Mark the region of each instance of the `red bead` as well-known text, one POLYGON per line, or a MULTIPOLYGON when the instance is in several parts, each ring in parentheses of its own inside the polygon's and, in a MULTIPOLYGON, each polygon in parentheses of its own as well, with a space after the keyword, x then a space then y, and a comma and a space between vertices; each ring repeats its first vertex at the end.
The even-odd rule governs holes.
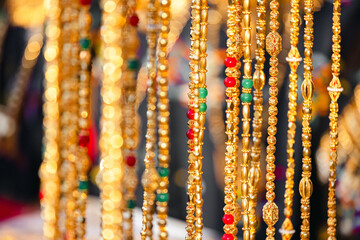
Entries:
POLYGON ((137 15, 135 14, 129 17, 129 21, 130 25, 134 26, 135 27, 138 25, 139 21, 139 19, 137 15))
POLYGON ((89 143, 90 140, 89 135, 79 135, 79 140, 78 138, 79 142, 79 145, 82 147, 87 147, 89 143))
POLYGON ((236 79, 232 77, 226 77, 224 81, 224 85, 227 87, 234 87, 236 84, 236 79))
POLYGON ((234 223, 234 219, 233 215, 229 214, 225 214, 223 217, 223 223, 229 225, 227 224, 232 224, 234 223))
POLYGON ((187 113, 187 118, 191 120, 193 120, 194 119, 195 111, 191 109, 189 109, 187 113))
POLYGON ((232 57, 227 57, 225 60, 225 66, 228 67, 235 67, 237 63, 237 62, 236 58, 232 57))
POLYGON ((189 129, 186 133, 187 138, 190 139, 194 139, 194 133, 192 129, 189 129))
POLYGON ((41 200, 45 197, 44 196, 43 193, 41 192, 43 191, 39 191, 38 196, 40 201, 41 200))
POLYGON ((222 238, 222 240, 233 240, 234 238, 235 237, 231 234, 227 234, 225 233, 222 238))
POLYGON ((133 156, 127 156, 126 160, 126 164, 131 167, 135 166, 136 162, 136 158, 133 156))
POLYGON ((80 0, 81 5, 88 6, 86 5, 91 5, 92 0, 80 0))

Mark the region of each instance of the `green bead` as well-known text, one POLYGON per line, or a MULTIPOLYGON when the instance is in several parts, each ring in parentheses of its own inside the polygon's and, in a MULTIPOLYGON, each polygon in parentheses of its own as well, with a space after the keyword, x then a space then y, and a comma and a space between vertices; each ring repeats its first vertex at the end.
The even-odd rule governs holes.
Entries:
POLYGON ((169 194, 167 193, 159 193, 161 194, 157 194, 156 198, 158 202, 168 202, 169 198, 169 194))
POLYGON ((82 181, 80 180, 78 184, 78 189, 83 191, 88 190, 88 182, 86 181, 82 181))
POLYGON ((127 208, 130 209, 134 209, 136 205, 136 201, 133 199, 131 199, 127 201, 127 208))
POLYGON ((246 103, 250 103, 252 99, 252 95, 249 93, 242 93, 241 96, 241 101, 246 103))
POLYGON ((91 43, 90 39, 86 38, 83 38, 79 40, 80 46, 83 50, 86 50, 90 48, 91 43))
POLYGON ((199 98, 202 99, 206 98, 208 94, 208 92, 206 88, 199 88, 199 98))
POLYGON ((207 109, 207 104, 205 103, 200 103, 199 111, 201 112, 205 112, 207 109))
POLYGON ((169 174, 169 169, 168 168, 164 168, 162 167, 158 169, 158 174, 159 172, 160 177, 167 177, 169 174))
POLYGON ((253 80, 251 79, 243 79, 242 82, 242 87, 244 88, 248 88, 246 89, 251 88, 252 88, 253 84, 253 80))
POLYGON ((137 69, 139 64, 138 65, 138 60, 136 59, 129 59, 127 62, 128 68, 131 70, 135 70, 137 69))

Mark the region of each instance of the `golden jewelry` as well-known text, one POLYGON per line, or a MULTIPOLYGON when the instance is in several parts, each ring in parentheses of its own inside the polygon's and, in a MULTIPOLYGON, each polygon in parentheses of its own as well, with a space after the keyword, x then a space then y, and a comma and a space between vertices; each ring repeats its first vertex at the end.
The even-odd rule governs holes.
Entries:
POLYGON ((289 63, 290 68, 291 72, 289 75, 289 94, 288 96, 289 100, 288 107, 289 109, 287 114, 288 118, 287 143, 287 164, 285 189, 284 202, 285 206, 284 211, 285 219, 280 230, 279 231, 282 235, 282 240, 290 240, 295 231, 292 224, 291 219, 293 212, 292 208, 293 204, 294 186, 294 167, 295 169, 294 150, 296 127, 297 101, 297 82, 298 78, 297 71, 298 66, 302 59, 299 52, 297 47, 298 41, 300 16, 299 11, 299 0, 291 0, 291 12, 290 21, 291 25, 290 32, 290 38, 291 48, 286 59, 289 63))
POLYGON ((101 90, 102 100, 101 129, 100 140, 99 144, 101 153, 100 173, 101 180, 100 184, 102 209, 101 224, 101 235, 103 240, 118 240, 123 239, 123 231, 122 226, 123 220, 122 215, 124 166, 123 159, 122 146, 124 143, 121 126, 121 122, 123 115, 121 106, 122 92, 122 83, 121 79, 123 66, 124 62, 122 56, 123 45, 122 32, 126 23, 126 18, 127 8, 125 0, 102 0, 102 6, 103 14, 101 35, 103 43, 103 62, 103 82, 101 90))
POLYGON ((88 154, 89 133, 91 100, 91 65, 91 50, 90 29, 92 20, 89 11, 91 1, 80 1, 81 5, 79 12, 79 17, 78 21, 79 29, 79 45, 80 49, 79 56, 80 61, 78 97, 78 130, 79 128, 78 139, 79 148, 78 151, 76 165, 78 175, 78 179, 77 190, 78 188, 77 203, 78 208, 75 213, 76 225, 76 239, 84 239, 86 231, 86 205, 88 189, 88 179, 87 175, 90 168, 90 160, 88 154))
POLYGON ((241 217, 239 206, 237 202, 237 177, 238 171, 237 167, 238 151, 238 145, 239 139, 237 135, 239 131, 239 107, 240 101, 239 97, 240 93, 239 89, 240 83, 239 79, 240 75, 240 68, 241 64, 240 59, 243 53, 242 48, 239 43, 241 31, 239 8, 240 5, 238 0, 229 1, 228 9, 227 32, 227 58, 225 59, 226 73, 226 77, 224 81, 226 88, 226 101, 227 105, 226 114, 226 130, 225 132, 227 136, 225 158, 225 186, 224 190, 225 194, 224 203, 225 203, 223 220, 224 226, 223 228, 225 233, 222 239, 237 239, 236 236, 238 232, 237 225, 241 217))
POLYGON ((158 90, 157 92, 158 104, 157 102, 158 114, 157 119, 159 124, 158 127, 158 153, 159 151, 158 160, 158 170, 160 178, 159 185, 156 191, 156 200, 159 231, 159 239, 164 240, 168 239, 168 233, 166 227, 169 195, 168 191, 169 179, 168 180, 169 172, 170 150, 170 144, 169 133, 170 129, 169 125, 170 117, 169 109, 168 86, 168 49, 170 25, 170 8, 171 0, 161 0, 159 3, 159 33, 157 57, 158 62, 157 67, 158 76, 157 81, 158 90))
POLYGON ((340 72, 340 52, 341 48, 340 44, 341 40, 341 35, 340 37, 341 29, 340 19, 341 11, 341 0, 334 0, 333 5, 333 37, 332 72, 333 77, 327 89, 329 93, 331 101, 330 106, 330 112, 329 116, 330 122, 330 152, 329 156, 330 160, 330 168, 329 183, 328 187, 329 191, 328 196, 328 212, 327 210, 328 218, 327 222, 328 224, 327 232, 329 240, 336 240, 336 195, 335 197, 337 159, 338 153, 337 154, 338 140, 338 105, 337 101, 343 89, 339 78, 340 72))
POLYGON ((249 207, 250 235, 250 239, 255 239, 255 234, 258 223, 256 212, 256 208, 258 196, 258 187, 261 177, 260 163, 261 149, 262 127, 263 95, 262 89, 265 83, 264 63, 265 61, 265 45, 266 23, 266 0, 257 0, 257 14, 256 29, 257 31, 256 36, 257 48, 255 52, 256 56, 255 72, 253 76, 254 86, 254 99, 253 136, 253 146, 251 150, 251 158, 249 176, 249 199, 250 197, 249 207))
POLYGON ((312 63, 313 31, 314 0, 305 0, 304 5, 305 20, 304 41, 305 50, 304 51, 304 79, 301 87, 301 91, 304 101, 303 105, 302 136, 303 155, 302 162, 302 178, 299 185, 299 190, 301 197, 301 217, 302 221, 300 237, 302 240, 310 238, 310 199, 313 190, 313 186, 310 178, 311 174, 311 128, 310 124, 312 111, 312 99, 314 92, 314 84, 312 80, 312 72, 313 68, 312 63))
POLYGON ((277 89, 278 80, 277 76, 278 72, 278 60, 277 56, 280 52, 282 48, 282 39, 277 30, 279 28, 278 15, 279 2, 275 0, 270 1, 270 10, 271 8, 270 16, 271 20, 270 25, 271 31, 266 38, 266 49, 270 56, 270 67, 269 74, 270 72, 269 85, 270 85, 269 92, 270 97, 269 99, 268 136, 267 141, 268 145, 266 150, 267 152, 266 158, 267 164, 266 168, 267 172, 266 177, 266 196, 267 202, 263 207, 263 217, 264 221, 268 226, 266 232, 268 240, 274 239, 275 231, 274 226, 278 220, 278 208, 274 201, 275 197, 275 186, 274 182, 275 178, 275 166, 276 138, 275 136, 277 131, 276 125, 277 123, 277 115, 278 111, 277 106, 278 101, 277 97, 278 93, 278 87, 277 89))
POLYGON ((249 209, 249 180, 248 176, 249 172, 250 156, 250 111, 250 107, 252 99, 251 90, 253 83, 251 69, 251 21, 250 0, 243 0, 243 18, 244 40, 244 73, 242 83, 242 91, 241 95, 242 109, 242 154, 242 159, 240 165, 240 189, 242 210, 243 224, 243 240, 250 240, 250 232, 249 209))
POLYGON ((128 8, 127 17, 127 22, 123 32, 123 38, 125 43, 123 47, 123 61, 127 63, 124 64, 122 80, 123 84, 123 93, 122 106, 124 117, 123 115, 122 124, 124 137, 123 152, 125 156, 125 170, 126 178, 124 178, 124 198, 126 206, 123 210, 123 225, 124 239, 129 240, 133 240, 133 210, 136 205, 136 198, 135 193, 138 183, 138 178, 135 167, 136 167, 136 150, 138 143, 138 136, 137 107, 136 84, 137 72, 139 63, 136 55, 139 45, 139 40, 137 34, 137 28, 139 21, 139 19, 136 13, 137 5, 137 1, 133 0, 131 1, 127 1, 128 8))
POLYGON ((152 238, 152 224, 155 200, 156 197, 155 192, 159 185, 160 178, 158 173, 155 168, 156 160, 155 162, 156 138, 157 119, 156 108, 157 99, 156 94, 156 77, 157 73, 156 64, 156 49, 157 43, 158 21, 157 0, 151 0, 148 5, 147 14, 147 32, 148 54, 148 58, 147 69, 148 73, 147 90, 148 95, 147 104, 147 121, 146 144, 146 153, 144 161, 145 169, 142 179, 142 183, 144 190, 142 212, 143 215, 142 222, 141 238, 144 240, 152 238))
POLYGON ((74 214, 78 207, 77 202, 78 195, 77 192, 78 181, 76 165, 79 159, 77 155, 78 151, 78 106, 79 54, 79 34, 78 27, 79 5, 78 1, 62 0, 60 3, 63 10, 61 13, 62 28, 61 66, 61 77, 60 90, 61 94, 60 101, 60 127, 61 131, 60 152, 61 161, 60 174, 62 181, 61 189, 62 193, 61 205, 60 209, 64 209, 65 213, 65 234, 67 239, 76 239, 76 234, 75 230, 76 226, 76 220, 74 214))
POLYGON ((191 69, 189 87, 190 91, 188 95, 189 99, 188 123, 189 129, 186 134, 189 139, 188 143, 189 149, 189 160, 188 193, 189 199, 187 205, 187 215, 186 220, 187 224, 186 228, 187 232, 186 239, 201 239, 203 226, 202 209, 203 202, 202 195, 202 162, 203 158, 202 154, 203 136, 205 120, 205 116, 207 108, 206 99, 207 94, 206 83, 206 71, 207 60, 206 62, 207 53, 206 55, 207 46, 206 42, 207 38, 207 22, 208 4, 207 0, 194 0, 192 3, 192 20, 191 31, 190 68, 191 69))
POLYGON ((42 164, 40 168, 39 174, 41 181, 41 192, 43 196, 41 201, 43 224, 43 235, 46 240, 55 240, 59 238, 58 216, 60 192, 60 179, 59 175, 60 159, 59 155, 60 151, 59 141, 60 135, 60 108, 59 104, 60 88, 59 82, 60 72, 60 66, 59 62, 60 54, 60 14, 61 10, 59 0, 47 0, 45 3, 45 12, 47 20, 46 31, 46 45, 44 55, 46 62, 44 103, 43 107, 44 117, 43 121, 44 131, 44 140, 45 151, 42 164))

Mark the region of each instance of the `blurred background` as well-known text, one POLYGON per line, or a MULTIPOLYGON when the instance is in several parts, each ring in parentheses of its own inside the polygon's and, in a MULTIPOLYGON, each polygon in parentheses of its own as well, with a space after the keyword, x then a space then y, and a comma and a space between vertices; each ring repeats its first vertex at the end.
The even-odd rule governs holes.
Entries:
MULTIPOLYGON (((0 5, 0 240, 21 239, 30 240, 30 231, 34 239, 40 239, 41 232, 39 180, 38 172, 42 159, 42 111, 44 71, 44 59, 42 55, 44 21, 43 0, 1 0, 0 5), (26 47, 31 39, 36 40, 39 49, 38 54, 30 57, 32 67, 24 69, 22 60, 26 55, 26 47)), ((341 116, 339 127, 339 137, 340 141, 337 194, 338 202, 338 229, 339 239, 360 239, 360 134, 360 90, 357 86, 360 80, 360 1, 352 0, 342 0, 342 44, 341 81, 344 91, 339 100, 341 116)), ((226 47, 226 15, 227 1, 217 0, 209 0, 208 71, 208 110, 204 143, 204 192, 204 224, 216 236, 221 236, 222 231, 223 201, 223 178, 225 141, 224 126, 224 104, 225 100, 223 81, 225 75, 223 63, 226 47)), ((316 89, 314 100, 312 127, 313 165, 312 179, 314 184, 314 192, 311 199, 311 235, 313 239, 326 239, 326 216, 328 164, 328 129, 329 97, 326 89, 331 79, 332 26, 332 1, 315 0, 316 10, 314 28, 314 81, 316 89)), ((179 220, 185 220, 187 169, 186 121, 189 49, 190 7, 190 0, 174 0, 171 7, 172 15, 170 42, 170 96, 171 131, 170 216, 179 220)), ((285 58, 290 47, 289 37, 290 25, 290 0, 280 0, 280 29, 283 39, 283 50, 279 57, 279 106, 276 163, 276 202, 280 210, 280 219, 275 227, 279 229, 283 219, 283 199, 285 186, 288 76, 289 69, 285 58)), ((101 52, 99 32, 101 17, 101 12, 98 0, 93 0, 91 11, 93 18, 92 34, 93 48, 92 117, 90 147, 89 151, 93 165, 89 173, 91 201, 95 202, 99 193, 95 180, 98 171, 99 155, 97 143, 98 139, 100 102, 101 68, 100 64, 101 52)), ((138 151, 138 159, 143 159, 145 154, 144 136, 146 129, 145 115, 146 107, 146 72, 144 67, 146 62, 145 22, 146 0, 140 0, 138 12, 140 18, 139 35, 142 43, 138 55, 143 61, 138 74, 139 114, 141 121, 139 128, 141 139, 138 151)), ((301 96, 298 100, 299 114, 295 150, 296 159, 295 188, 301 178, 301 96)), ((296 230, 300 228, 299 193, 295 189, 293 222, 296 230)), ((260 222, 257 238, 264 240, 266 225, 260 222)), ((137 206, 141 208, 143 191, 140 185, 137 192, 137 206)), ((264 182, 261 187, 259 212, 265 202, 264 191, 264 182)), ((94 208, 89 218, 99 218, 100 210, 94 208)), ((142 161, 138 161, 138 173, 140 178, 144 168, 142 161)), ((252 19, 256 18, 255 9, 256 1, 252 1, 253 10, 252 19)), ((264 87, 265 105, 268 98, 268 88, 264 87)), ((302 66, 298 69, 300 86, 302 79, 302 66)), ((293 239, 300 239, 298 230, 293 239)), ((302 40, 298 50, 303 53, 302 40)), ((264 150, 263 152, 262 169, 264 170, 264 150)), ((303 23, 300 32, 300 40, 303 33, 303 23)), ((264 136, 267 124, 264 120, 264 136)), ((256 31, 254 20, 252 30, 256 31)), ((139 217, 137 225, 142 224, 139 217)), ((278 232, 275 238, 281 238, 278 232)), ((99 236, 90 236, 97 240, 99 236)))

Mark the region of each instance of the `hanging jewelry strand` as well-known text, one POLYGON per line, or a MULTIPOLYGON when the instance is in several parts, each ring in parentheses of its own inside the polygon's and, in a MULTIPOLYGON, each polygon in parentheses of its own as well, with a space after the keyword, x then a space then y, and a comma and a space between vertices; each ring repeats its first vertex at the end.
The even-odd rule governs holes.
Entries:
POLYGON ((300 236, 301 240, 310 239, 310 199, 313 190, 313 186, 310 178, 311 176, 311 128, 310 124, 312 111, 312 99, 314 92, 314 84, 312 80, 312 72, 313 68, 312 61, 313 33, 313 22, 314 4, 314 0, 305 0, 304 5, 305 20, 304 41, 304 45, 305 49, 304 54, 304 80, 301 87, 301 91, 304 101, 303 105, 302 136, 303 155, 302 162, 302 178, 299 185, 299 190, 301 197, 301 215, 302 223, 300 236))
POLYGON ((170 150, 170 138, 169 140, 170 122, 169 104, 168 93, 168 59, 167 61, 168 53, 168 47, 169 39, 168 39, 170 28, 170 8, 171 0, 159 0, 159 14, 160 24, 159 28, 160 30, 158 42, 158 52, 157 57, 158 61, 157 68, 158 75, 157 80, 157 84, 158 88, 157 92, 158 104, 157 103, 158 113, 157 120, 159 124, 158 127, 158 137, 159 135, 158 146, 159 155, 158 158, 158 170, 160 178, 159 186, 156 192, 157 194, 156 199, 158 222, 160 232, 159 237, 160 240, 164 240, 168 239, 168 233, 166 227, 169 195, 168 191, 169 179, 168 180, 169 172, 170 150))
POLYGON ((276 126, 277 122, 277 115, 278 111, 277 106, 278 101, 277 97, 278 93, 278 87, 277 89, 278 80, 277 76, 278 72, 278 60, 277 56, 280 52, 282 48, 282 41, 281 37, 277 31, 279 26, 278 18, 279 14, 278 10, 279 6, 279 2, 275 0, 270 1, 270 10, 271 8, 270 17, 271 20, 270 25, 271 31, 266 38, 266 49, 270 56, 270 67, 269 74, 270 72, 269 85, 270 85, 269 92, 270 97, 269 100, 269 115, 268 122, 269 124, 267 141, 268 145, 266 150, 267 152, 266 159, 267 163, 266 170, 267 168, 266 181, 266 196, 267 202, 263 207, 263 217, 264 221, 268 226, 266 232, 268 240, 274 239, 275 231, 274 226, 278 220, 278 208, 274 201, 275 197, 275 186, 274 182, 275 178, 275 158, 276 146, 275 148, 276 140, 276 134, 277 130, 276 126))
POLYGON ((242 112, 242 158, 240 166, 240 179, 241 199, 243 223, 243 240, 250 240, 250 232, 249 209, 249 191, 248 176, 250 160, 250 107, 252 99, 251 90, 253 83, 251 71, 251 25, 251 21, 250 0, 243 0, 243 7, 244 51, 244 73, 242 83, 242 94, 241 92, 242 112))
POLYGON ((333 28, 332 26, 333 34, 332 40, 333 38, 332 71, 332 80, 329 85, 327 89, 329 93, 331 101, 330 106, 330 113, 329 117, 330 121, 330 173, 328 189, 329 189, 328 198, 328 219, 327 221, 328 225, 327 232, 328 236, 328 240, 336 240, 336 197, 335 193, 336 187, 336 178, 337 174, 336 171, 337 163, 338 129, 338 105, 337 101, 340 95, 343 90, 339 77, 340 73, 340 61, 341 57, 340 54, 341 48, 340 44, 341 40, 341 35, 340 37, 341 29, 340 19, 341 13, 341 0, 334 0, 333 5, 333 28))
POLYGON ((256 209, 258 196, 258 186, 261 178, 260 161, 261 152, 262 124, 263 98, 263 92, 262 90, 265 83, 264 63, 265 61, 265 45, 266 23, 266 0, 257 0, 257 13, 256 30, 257 48, 255 52, 256 56, 255 72, 253 76, 254 86, 254 102, 253 133, 253 145, 251 153, 251 159, 249 175, 249 199, 250 197, 249 207, 250 217, 249 215, 250 227, 250 239, 255 239, 255 234, 258 223, 256 213, 256 209))
POLYGON ((297 101, 297 79, 298 81, 297 69, 302 59, 297 47, 298 41, 300 16, 299 11, 299 0, 291 0, 291 13, 290 20, 291 18, 290 38, 291 48, 286 59, 289 64, 291 72, 289 75, 289 96, 288 94, 289 102, 288 107, 289 109, 287 114, 288 118, 287 143, 287 164, 284 202, 285 206, 284 211, 285 219, 279 232, 282 234, 282 240, 290 240, 295 232, 291 219, 293 212, 292 208, 293 204, 294 186, 294 170, 295 166, 294 153, 294 149, 296 129, 297 101))
POLYGON ((239 97, 240 93, 239 89, 240 83, 239 79, 240 75, 240 68, 241 64, 240 59, 243 53, 242 48, 239 43, 240 39, 241 27, 239 23, 240 18, 238 10, 239 0, 234 0, 229 2, 228 9, 227 32, 227 56, 225 60, 226 72, 226 77, 224 81, 226 88, 226 103, 227 107, 226 112, 226 130, 225 132, 227 136, 225 158, 225 194, 224 203, 225 203, 223 220, 224 226, 224 232, 223 239, 232 240, 237 238, 238 230, 236 226, 240 219, 240 210, 237 201, 237 174, 238 145, 239 139, 237 135, 239 131, 239 117, 238 119, 240 101, 239 97))
POLYGON ((144 161, 145 167, 145 171, 142 177, 142 183, 144 190, 143 199, 142 213, 143 215, 142 222, 141 239, 146 240, 152 238, 152 223, 154 211, 155 197, 155 192, 159 184, 159 175, 155 168, 156 163, 155 158, 156 142, 157 144, 156 135, 157 122, 156 105, 157 101, 156 92, 156 77, 157 73, 156 64, 156 53, 157 39, 158 23, 157 0, 150 0, 148 4, 147 19, 147 32, 148 54, 148 58, 147 69, 148 73, 147 90, 148 97, 147 102, 147 121, 146 144, 146 153, 144 161))

